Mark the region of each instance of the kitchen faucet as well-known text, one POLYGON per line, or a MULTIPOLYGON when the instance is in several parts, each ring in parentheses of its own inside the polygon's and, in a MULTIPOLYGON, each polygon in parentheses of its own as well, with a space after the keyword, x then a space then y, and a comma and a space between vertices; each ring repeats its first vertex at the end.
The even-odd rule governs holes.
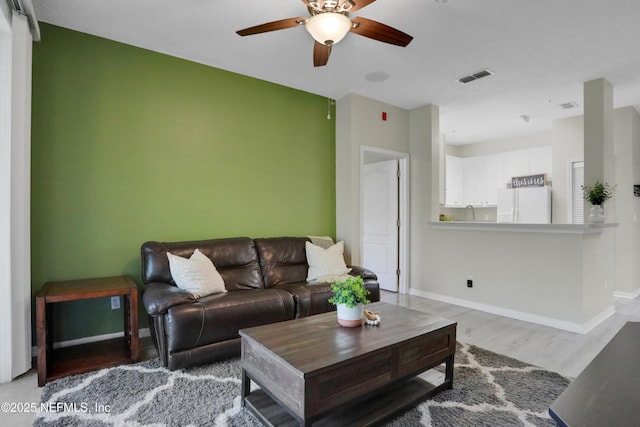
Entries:
POLYGON ((468 208, 471 208, 472 216, 472 220, 475 221, 476 219, 474 207, 470 204, 465 207, 465 209, 464 220, 467 221, 467 212, 468 208))

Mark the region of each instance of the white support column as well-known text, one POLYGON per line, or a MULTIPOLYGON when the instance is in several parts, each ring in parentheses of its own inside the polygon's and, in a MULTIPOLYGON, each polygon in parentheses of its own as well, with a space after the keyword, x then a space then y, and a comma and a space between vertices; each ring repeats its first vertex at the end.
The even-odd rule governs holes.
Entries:
POLYGON ((434 105, 427 105, 409 111, 409 123, 410 171, 411 175, 410 186, 411 211, 410 244, 410 272, 409 283, 413 284, 413 278, 421 278, 425 262, 422 258, 428 252, 427 248, 429 244, 427 236, 430 232, 430 221, 438 221, 439 209, 439 152, 440 146, 439 123, 439 107, 434 105))
MULTIPOLYGON (((605 182, 614 185, 615 178, 614 174, 613 133, 613 89, 611 83, 601 78, 584 83, 584 137, 585 185, 593 186, 596 181, 605 182)), ((615 217, 612 204, 608 204, 606 214, 607 222, 613 222, 615 217)), ((585 200, 584 208, 585 218, 588 214, 591 205, 585 200)))
POLYGON ((434 105, 427 105, 410 111, 410 148, 412 177, 411 182, 412 217, 420 221, 437 221, 439 216, 440 182, 439 178, 441 141, 439 131, 439 107, 434 105))

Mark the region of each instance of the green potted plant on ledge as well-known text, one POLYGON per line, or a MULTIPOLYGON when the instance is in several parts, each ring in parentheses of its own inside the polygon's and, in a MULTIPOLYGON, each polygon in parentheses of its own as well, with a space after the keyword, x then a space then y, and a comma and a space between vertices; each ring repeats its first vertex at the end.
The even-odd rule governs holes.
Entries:
POLYGON ((603 204, 609 199, 613 197, 615 186, 612 186, 607 183, 603 183, 598 181, 592 186, 582 186, 583 193, 585 200, 589 201, 592 206, 589 215, 589 222, 594 223, 603 223, 604 219, 603 204))
POLYGON ((371 292, 365 288, 363 279, 358 276, 350 276, 344 280, 340 280, 332 283, 331 288, 334 294, 327 302, 336 305, 338 322, 341 326, 348 327, 355 327, 362 326, 362 322, 364 317, 364 304, 370 303, 367 297, 371 292))

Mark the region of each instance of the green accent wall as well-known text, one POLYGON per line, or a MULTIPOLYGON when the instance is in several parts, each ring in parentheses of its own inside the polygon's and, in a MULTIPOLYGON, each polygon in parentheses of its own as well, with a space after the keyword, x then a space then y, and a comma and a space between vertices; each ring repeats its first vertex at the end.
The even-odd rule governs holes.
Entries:
MULTIPOLYGON (((174 241, 241 236, 252 237, 322 235, 335 235, 335 122, 326 118, 326 98, 188 61, 42 23, 42 42, 33 44, 32 176, 32 289, 34 294, 48 281, 129 274, 140 284, 140 245, 147 240, 174 241)), ((55 342, 118 331, 122 328, 122 310, 111 310, 109 298, 55 305, 55 342)), ((146 325, 146 316, 141 316, 142 327, 146 325)))

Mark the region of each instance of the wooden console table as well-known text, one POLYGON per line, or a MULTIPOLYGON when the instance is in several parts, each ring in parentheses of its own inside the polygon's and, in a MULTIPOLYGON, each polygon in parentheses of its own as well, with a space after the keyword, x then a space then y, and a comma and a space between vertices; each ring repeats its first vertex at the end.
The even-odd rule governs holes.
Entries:
POLYGON ((48 381, 69 375, 82 373, 96 369, 137 361, 139 357, 138 314, 138 292, 136 284, 129 276, 112 277, 53 282, 47 282, 38 293, 36 297, 36 320, 38 352, 38 385, 42 386, 48 381), (52 317, 53 303, 105 297, 124 296, 124 337, 57 349, 53 349, 52 317))

